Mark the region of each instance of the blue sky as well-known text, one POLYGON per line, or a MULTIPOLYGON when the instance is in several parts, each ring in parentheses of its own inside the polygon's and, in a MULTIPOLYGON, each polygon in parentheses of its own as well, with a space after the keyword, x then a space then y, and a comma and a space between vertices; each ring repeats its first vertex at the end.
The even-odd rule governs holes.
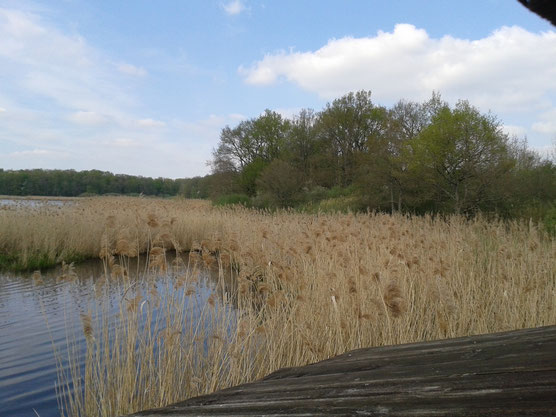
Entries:
POLYGON ((465 98, 485 112, 492 111, 503 123, 507 132, 528 139, 529 146, 545 152, 553 148, 556 137, 556 29, 514 0, 489 0, 458 2, 434 0, 372 1, 368 0, 320 1, 306 0, 140 1, 60 0, 52 1, 0 0, 0 167, 6 169, 42 168, 51 169, 97 169, 144 176, 187 177, 209 173, 208 161, 224 126, 237 124, 241 119, 255 117, 268 107, 290 117, 302 108, 321 109, 326 103, 350 91, 371 90, 375 104, 390 106, 400 99, 422 101, 436 91, 451 103, 465 98))

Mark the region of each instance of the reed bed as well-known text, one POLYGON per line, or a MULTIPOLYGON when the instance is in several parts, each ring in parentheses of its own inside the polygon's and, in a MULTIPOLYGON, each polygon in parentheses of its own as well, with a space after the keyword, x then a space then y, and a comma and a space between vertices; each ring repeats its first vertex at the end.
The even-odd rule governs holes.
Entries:
POLYGON ((177 262, 170 266, 172 274, 161 277, 152 272, 133 280, 126 274, 109 274, 105 276, 88 311, 79 315, 86 346, 78 343, 79 337, 70 334, 68 358, 58 355, 58 383, 57 388, 60 408, 64 416, 81 416, 120 415, 153 405, 174 402, 192 393, 202 393, 206 385, 217 386, 224 370, 222 348, 232 341, 230 333, 236 312, 213 288, 204 285, 197 269, 189 269, 177 262), (120 299, 115 314, 111 300, 120 299))
POLYGON ((11 269, 24 269, 31 270, 48 267, 64 262, 68 263, 90 258, 97 258, 103 246, 116 244, 117 240, 130 242, 139 252, 146 252, 148 243, 155 233, 163 237, 169 237, 168 231, 174 231, 172 237, 181 249, 187 250, 194 239, 201 239, 206 236, 210 236, 221 228, 217 218, 204 218, 203 214, 211 211, 210 203, 199 200, 167 200, 139 198, 113 197, 98 198, 65 199, 65 205, 55 205, 41 204, 41 199, 36 200, 38 204, 30 206, 21 200, 19 204, 0 206, 0 267, 11 269), (155 219, 166 219, 159 224, 155 219))
MULTIPOLYGON (((68 210, 82 210, 83 219, 96 219, 94 225, 73 225, 81 233, 75 233, 75 241, 88 242, 90 254, 103 257, 108 279, 128 279, 129 258, 144 250, 150 260, 139 273, 146 277, 163 277, 166 297, 156 298, 156 294, 125 295, 117 325, 95 319, 99 307, 92 299, 91 315, 82 322, 88 339, 85 374, 66 375, 66 380, 80 381, 79 389, 65 394, 67 416, 111 416, 154 407, 259 378, 281 367, 305 365, 356 348, 413 342, 556 324, 555 240, 530 223, 487 221, 483 219, 416 217, 380 214, 335 214, 307 215, 285 211, 272 213, 241 209, 216 209, 197 203, 174 201, 108 199, 87 201, 68 210), (200 267, 217 269, 221 281, 207 297, 195 296, 194 283, 200 267), (169 264, 165 257, 166 249, 186 253, 192 267, 169 264), (151 319, 146 327, 137 325, 138 314, 151 319), (189 306, 197 304, 195 316, 189 306), (94 207, 95 215, 86 212, 94 207)), ((49 230, 51 226, 35 218, 37 230, 49 230)))

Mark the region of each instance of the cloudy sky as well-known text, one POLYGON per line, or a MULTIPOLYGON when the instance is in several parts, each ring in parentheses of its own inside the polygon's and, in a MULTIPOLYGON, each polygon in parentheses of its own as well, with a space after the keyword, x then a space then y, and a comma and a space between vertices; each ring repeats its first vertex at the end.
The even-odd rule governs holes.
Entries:
POLYGON ((260 114, 266 107, 290 117, 302 108, 321 109, 326 103, 352 90, 371 89, 374 103, 389 106, 402 98, 421 102, 437 90, 450 103, 465 98, 485 112, 492 111, 504 124, 507 132, 527 138, 530 147, 546 151, 556 142, 556 28, 521 6, 516 0, 473 0, 456 2, 443 0, 400 0, 392 1, 358 0, 189 0, 104 0, 0 0, 0 168, 95 169, 145 176, 188 177, 209 173, 206 163, 223 127, 260 114))

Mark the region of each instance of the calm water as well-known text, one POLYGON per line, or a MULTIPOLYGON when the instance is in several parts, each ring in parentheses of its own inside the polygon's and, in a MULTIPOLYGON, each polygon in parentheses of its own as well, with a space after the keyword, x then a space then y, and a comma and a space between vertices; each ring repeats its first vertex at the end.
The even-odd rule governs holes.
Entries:
POLYGON ((34 208, 46 206, 49 207, 61 207, 65 205, 70 205, 75 203, 75 201, 64 199, 65 200, 51 199, 29 199, 7 198, 0 198, 0 207, 5 206, 12 208, 17 207, 26 208, 30 207, 34 208))
MULTIPOLYGON (((75 267, 78 279, 71 282, 58 279, 62 272, 60 268, 43 273, 40 279, 34 279, 31 273, 22 274, 0 273, 0 417, 26 417, 30 416, 51 417, 60 416, 55 388, 57 378, 56 363, 53 348, 57 350, 61 357, 65 357, 67 350, 66 336, 75 337, 78 345, 84 346, 84 339, 79 317, 80 313, 86 313, 91 302, 99 297, 108 297, 107 301, 112 307, 112 313, 118 310, 121 298, 108 295, 106 291, 99 291, 99 281, 105 272, 101 262, 89 262, 75 267)), ((203 303, 214 288, 214 280, 208 272, 201 275, 196 292, 196 301, 203 303)), ((134 286, 148 285, 135 277, 134 286)), ((128 285, 121 281, 109 285, 128 285)), ((164 297, 163 286, 160 295, 164 297)))

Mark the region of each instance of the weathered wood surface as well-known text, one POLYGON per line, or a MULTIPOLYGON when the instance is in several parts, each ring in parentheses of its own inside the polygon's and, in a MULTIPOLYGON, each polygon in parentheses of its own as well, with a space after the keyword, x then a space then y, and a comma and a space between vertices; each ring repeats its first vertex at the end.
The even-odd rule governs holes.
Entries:
POLYGON ((213 416, 217 415, 236 416, 262 415, 269 416, 355 415, 360 416, 556 416, 556 326, 445 340, 357 350, 317 363, 301 367, 281 369, 259 381, 230 388, 212 394, 194 398, 162 408, 139 412, 132 416, 213 416))

